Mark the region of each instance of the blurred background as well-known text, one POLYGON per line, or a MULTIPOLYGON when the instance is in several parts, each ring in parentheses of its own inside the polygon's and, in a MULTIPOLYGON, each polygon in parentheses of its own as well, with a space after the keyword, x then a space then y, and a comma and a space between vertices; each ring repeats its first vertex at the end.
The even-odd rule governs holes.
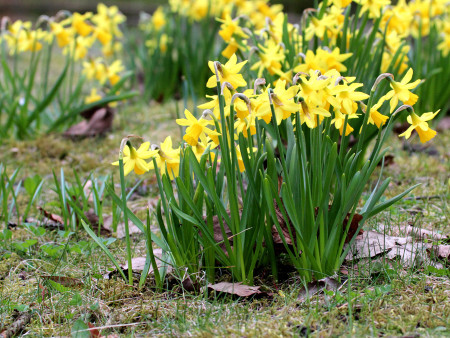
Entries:
MULTIPOLYGON (((140 11, 151 13, 160 5, 169 2, 166 0, 108 0, 103 1, 83 0, 0 0, 0 17, 4 16, 8 16, 13 19, 32 19, 44 14, 49 15, 53 15, 58 11, 62 9, 81 12, 91 11, 95 10, 98 2, 102 2, 109 6, 114 5, 118 5, 122 13, 127 16, 129 24, 135 24, 138 20, 140 11)), ((292 13, 301 13, 302 10, 313 6, 313 0, 273 0, 271 4, 279 3, 283 4, 286 11, 292 13)))

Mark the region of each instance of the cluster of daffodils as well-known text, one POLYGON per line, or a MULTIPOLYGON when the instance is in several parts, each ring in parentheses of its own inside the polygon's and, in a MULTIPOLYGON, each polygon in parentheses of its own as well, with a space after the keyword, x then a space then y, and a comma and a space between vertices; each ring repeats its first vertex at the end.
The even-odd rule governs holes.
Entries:
POLYGON ((171 17, 185 17, 191 23, 207 20, 214 20, 215 18, 223 24, 232 26, 235 28, 229 28, 227 32, 220 33, 223 39, 230 45, 227 50, 229 56, 236 52, 238 45, 247 43, 243 39, 250 37, 243 32, 237 24, 231 20, 231 15, 249 18, 257 29, 262 29, 267 17, 275 20, 276 14, 281 13, 282 5, 270 5, 268 0, 245 1, 239 0, 196 0, 192 1, 178 0, 171 0, 168 7, 159 6, 153 15, 141 15, 140 26, 142 31, 149 33, 146 43, 150 53, 154 53, 157 48, 163 53, 167 50, 167 44, 171 42, 170 27, 171 17))
MULTIPOLYGON (((96 79, 102 87, 108 80, 111 87, 120 80, 120 74, 124 69, 121 60, 117 59, 116 55, 122 48, 122 41, 123 36, 120 26, 126 19, 116 6, 109 7, 100 3, 97 7, 97 13, 88 12, 83 14, 75 12, 60 11, 55 17, 41 16, 37 22, 34 29, 31 22, 18 20, 12 23, 5 17, 2 21, 2 31, 0 41, 5 43, 10 55, 15 55, 27 52, 39 52, 44 49, 51 53, 55 44, 60 51, 75 63, 79 63, 83 68, 83 72, 89 80, 96 79), (98 49, 97 44, 101 47, 102 57, 94 57, 98 49)), ((86 102, 90 103, 103 98, 96 89, 92 89, 91 94, 86 98, 86 102)))
MULTIPOLYGON (((311 70, 307 73, 299 72, 289 81, 279 79, 273 88, 269 85, 265 86, 265 80, 260 78, 254 82, 254 89, 237 90, 248 85, 241 73, 247 61, 237 63, 237 57, 233 54, 227 63, 209 62, 209 66, 213 74, 207 83, 207 87, 214 88, 219 82, 223 107, 222 113, 219 95, 208 96, 209 102, 198 106, 205 111, 198 119, 185 109, 185 118, 176 120, 177 124, 186 128, 183 138, 186 146, 191 148, 198 159, 207 149, 211 150, 219 146, 219 136, 223 133, 218 122, 222 116, 234 122, 234 139, 228 141, 235 147, 240 172, 245 170, 241 152, 238 143, 239 135, 249 138, 256 134, 258 124, 271 124, 279 126, 283 123, 291 123, 297 128, 296 122, 300 121, 301 127, 313 129, 327 124, 335 129, 340 136, 361 133, 352 126, 352 119, 362 119, 380 129, 394 114, 399 104, 408 108, 409 114, 406 120, 412 125, 400 136, 408 139, 414 130, 418 133, 421 142, 427 142, 435 136, 436 132, 429 127, 428 123, 438 112, 426 113, 421 116, 416 115, 412 108, 419 98, 410 91, 419 85, 420 79, 412 82, 413 70, 409 69, 401 81, 396 81, 391 74, 382 74, 379 78, 388 80, 390 88, 376 103, 369 106, 364 102, 371 96, 359 90, 364 84, 355 82, 356 78, 343 76, 335 69, 323 73, 319 70, 311 70), (379 109, 384 105, 389 105, 389 115, 383 115, 379 109)), ((176 177, 179 170, 181 148, 173 149, 172 141, 169 136, 160 146, 155 146, 149 151, 150 143, 145 143, 137 150, 131 146, 125 153, 125 175, 133 170, 139 175, 153 168, 153 162, 146 163, 144 160, 155 157, 161 174, 168 173, 171 178, 176 177)), ((329 130, 330 136, 334 130, 329 130)))
MULTIPOLYGON (((323 1, 317 10, 306 11, 303 16, 306 25, 302 28, 288 24, 287 30, 283 31, 284 16, 282 12, 276 12, 268 13, 265 20, 254 21, 237 15, 234 19, 216 19, 222 23, 219 34, 228 45, 221 55, 228 58, 239 49, 243 52, 251 50, 250 38, 254 39, 257 34, 263 39, 254 47, 259 58, 259 71, 264 67, 271 75, 277 73, 282 76, 281 66, 285 60, 285 53, 283 43, 286 32, 295 45, 295 49, 299 51, 310 47, 309 42, 315 39, 320 39, 326 48, 320 47, 314 52, 310 50, 305 54, 297 54, 304 60, 296 60, 296 63, 304 63, 294 71, 306 71, 312 69, 327 70, 333 62, 338 71, 347 71, 341 62, 346 60, 353 54, 349 53, 341 53, 337 47, 342 39, 346 39, 346 49, 353 50, 361 46, 351 46, 351 35, 343 36, 344 23, 350 7, 351 0, 323 1), (254 37, 244 33, 243 28, 253 33, 254 37), (266 26, 261 27, 262 21, 266 26), (326 63, 325 69, 321 66, 326 63), (238 24, 242 21, 242 27, 238 24)), ((407 4, 405 0, 401 0, 394 6, 390 0, 354 0, 359 6, 356 12, 362 20, 379 21, 379 29, 375 41, 372 41, 374 49, 384 47, 382 58, 381 71, 386 72, 392 64, 399 67, 399 73, 403 73, 408 67, 408 53, 410 49, 411 42, 409 38, 427 37, 432 29, 438 29, 440 39, 437 48, 447 57, 450 49, 450 29, 449 20, 450 8, 447 1, 443 0, 432 1, 428 0, 411 1, 407 4)), ((355 28, 352 35, 367 34, 355 28)))

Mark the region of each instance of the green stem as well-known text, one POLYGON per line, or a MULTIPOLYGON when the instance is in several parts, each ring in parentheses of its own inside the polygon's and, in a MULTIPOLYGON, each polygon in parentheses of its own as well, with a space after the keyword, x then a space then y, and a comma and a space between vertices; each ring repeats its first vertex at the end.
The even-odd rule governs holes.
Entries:
POLYGON ((131 247, 129 231, 128 223, 127 206, 127 199, 125 187, 126 187, 125 182, 124 168, 123 159, 121 155, 119 159, 120 176, 120 180, 122 196, 123 209, 124 221, 126 240, 127 249, 128 265, 128 276, 129 280, 128 281, 129 285, 133 285, 132 264, 131 251, 131 247))

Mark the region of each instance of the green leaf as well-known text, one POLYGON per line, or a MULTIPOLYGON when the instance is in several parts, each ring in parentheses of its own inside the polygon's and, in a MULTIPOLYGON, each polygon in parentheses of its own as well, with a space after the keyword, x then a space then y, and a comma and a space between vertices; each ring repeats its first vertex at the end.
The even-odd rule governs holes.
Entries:
POLYGON ((75 293, 70 301, 69 300, 69 305, 75 306, 79 306, 83 305, 83 300, 79 293, 75 293))
POLYGON ((377 205, 370 211, 368 211, 368 214, 366 218, 370 218, 389 207, 401 199, 405 196, 410 192, 421 184, 419 183, 407 189, 407 190, 400 194, 384 202, 377 205))
POLYGON ((71 334, 73 338, 90 338, 91 336, 88 325, 87 325, 80 319, 78 319, 74 324, 71 331, 71 334))
MULTIPOLYGON (((145 232, 145 227, 142 221, 127 207, 127 212, 129 220, 133 222, 144 234, 145 232)), ((123 208, 121 200, 114 191, 112 187, 108 184, 107 189, 114 202, 123 212, 123 208)), ((165 242, 163 241, 157 236, 153 233, 151 233, 151 237, 153 242, 154 242, 161 248, 165 251, 169 251, 169 250, 165 242)))
POLYGON ((46 107, 51 103, 58 91, 65 78, 69 64, 70 63, 67 63, 63 71, 60 75, 52 88, 48 94, 38 105, 35 109, 30 115, 27 122, 27 127, 31 125, 31 124, 46 107))
POLYGON ((81 223, 85 230, 103 251, 108 257, 120 273, 126 282, 128 280, 127 279, 122 269, 115 258, 114 257, 109 250, 104 244, 102 240, 96 236, 96 235, 90 228, 83 219, 81 219, 81 223))

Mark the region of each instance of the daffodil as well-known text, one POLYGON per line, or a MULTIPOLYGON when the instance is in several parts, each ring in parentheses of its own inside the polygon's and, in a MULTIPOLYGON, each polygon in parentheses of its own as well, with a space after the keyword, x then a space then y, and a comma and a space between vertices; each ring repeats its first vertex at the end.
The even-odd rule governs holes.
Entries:
POLYGON ((96 88, 92 88, 89 96, 85 98, 85 103, 88 104, 98 101, 102 99, 102 96, 98 93, 96 88))
POLYGON ((378 111, 381 106, 385 102, 386 98, 384 96, 382 97, 381 97, 379 101, 370 108, 370 114, 368 120, 368 124, 374 124, 379 128, 381 128, 389 118, 388 116, 382 114, 378 111))
MULTIPOLYGON (((247 84, 242 75, 239 73, 244 65, 247 63, 247 60, 239 63, 237 63, 237 58, 235 54, 233 54, 225 65, 220 65, 218 72, 219 79, 221 83, 228 82, 235 88, 246 86, 247 84)), ((212 75, 209 79, 206 86, 209 88, 213 88, 216 87, 216 75, 212 75)), ((210 61, 209 60, 208 65, 211 71, 215 74, 214 62, 210 61)))
MULTIPOLYGON (((245 171, 245 167, 240 148, 240 146, 237 146, 235 150, 236 151, 236 155, 238 163, 239 170, 241 173, 245 171)), ((257 150, 257 148, 253 147, 252 148, 248 148, 248 152, 256 152, 257 150)))
POLYGON ((385 96, 387 100, 390 100, 390 113, 392 113, 398 104, 399 100, 403 102, 403 104, 412 106, 416 103, 418 99, 417 95, 410 92, 410 90, 416 88, 421 81, 422 80, 417 80, 411 83, 410 82, 414 73, 411 67, 400 82, 397 82, 393 80, 390 80, 390 85, 392 90, 388 92, 385 96))
POLYGON ((72 26, 75 31, 80 35, 83 37, 89 36, 88 35, 93 31, 93 27, 86 22, 86 20, 92 17, 92 13, 90 12, 83 14, 83 15, 79 13, 75 12, 72 17, 72 26))
POLYGON ((52 32, 55 36, 59 47, 62 48, 66 46, 72 41, 73 35, 72 31, 69 29, 64 27, 62 24, 54 22, 50 22, 50 28, 52 32))
MULTIPOLYGON (((286 89, 286 82, 283 80, 279 80, 273 90, 273 94, 271 95, 277 121, 278 126, 282 120, 284 120, 288 118, 299 109, 293 98, 297 95, 298 88, 297 86, 293 86, 286 89)), ((270 102, 266 101, 262 106, 258 108, 257 112, 257 116, 263 119, 267 123, 271 122, 272 116, 270 102)))
MULTIPOLYGON (((199 161, 201 157, 205 152, 208 147, 209 147, 211 151, 213 149, 218 146, 213 142, 210 142, 207 137, 203 136, 200 137, 200 142, 198 142, 195 146, 191 146, 194 154, 199 161)), ((211 160, 214 161, 215 157, 216 154, 214 152, 210 152, 211 160)))
MULTIPOLYGON (((207 98, 211 99, 210 101, 203 104, 196 106, 200 109, 208 109, 212 110, 214 115, 216 119, 220 119, 220 112, 219 99, 218 95, 206 95, 207 98)), ((225 103, 224 113, 225 117, 229 116, 230 114, 230 107, 232 95, 230 91, 226 86, 224 89, 223 96, 225 103)))
POLYGON ((211 121, 201 118, 197 120, 186 108, 184 112, 186 119, 177 119, 176 123, 181 126, 187 126, 185 134, 183 138, 188 144, 192 146, 196 146, 200 137, 205 137, 205 134, 209 136, 210 135, 218 136, 218 133, 206 127, 207 125, 211 124, 211 121))
POLYGON ((258 70, 258 77, 261 77, 265 68, 268 71, 270 75, 282 73, 281 69, 282 67, 282 63, 285 58, 285 53, 281 48, 281 44, 277 44, 272 40, 267 40, 267 46, 258 45, 259 50, 258 55, 260 60, 256 62, 252 65, 251 70, 258 70))
MULTIPOLYGON (((348 120, 351 119, 358 118, 358 115, 353 113, 349 115, 341 113, 342 112, 338 109, 334 109, 334 115, 335 113, 334 119, 331 120, 331 124, 334 124, 335 128, 339 130, 341 136, 343 133, 344 126, 345 124, 345 120, 346 116, 348 116, 348 120)), ((347 122, 345 136, 348 136, 355 129, 347 122)))
POLYGON ((407 120, 411 125, 405 132, 399 135, 399 137, 405 137, 405 139, 409 139, 413 130, 415 130, 419 135, 421 143, 424 143, 434 138, 437 133, 436 131, 429 128, 427 121, 431 120, 438 114, 440 110, 439 110, 434 113, 431 112, 425 113, 420 116, 416 115, 413 111, 407 118, 407 120))
POLYGON ((217 19, 218 21, 222 23, 220 27, 219 34, 223 39, 225 42, 229 43, 234 35, 243 38, 248 38, 248 35, 244 33, 242 29, 239 25, 239 21, 235 19, 233 20, 230 15, 226 15, 225 19, 217 19))
MULTIPOLYGON (((155 159, 156 159, 157 167, 159 168, 161 175, 166 174, 166 168, 170 179, 177 177, 179 173, 180 157, 180 148, 172 148, 172 140, 169 135, 160 145, 160 147, 157 151, 158 155, 155 159)), ((149 169, 155 169, 152 161, 149 165, 149 169)))
POLYGON ((112 6, 108 7, 102 3, 97 4, 97 13, 92 17, 91 21, 96 24, 97 27, 100 27, 107 31, 112 35, 116 37, 122 37, 122 33, 119 27, 120 24, 124 22, 126 18, 119 10, 117 6, 112 6))
POLYGON ((391 3, 390 0, 353 0, 360 5, 361 5, 361 14, 367 12, 369 13, 369 18, 376 18, 380 17, 382 13, 381 14, 382 9, 387 7, 391 3))
POLYGON ((301 124, 306 123, 307 126, 312 129, 318 127, 318 117, 320 123, 324 117, 330 117, 331 113, 327 110, 322 107, 313 104, 309 106, 307 102, 302 100, 299 105, 299 115, 301 124))
POLYGON ((159 6, 155 12, 153 14, 151 20, 152 27, 158 32, 159 31, 166 25, 166 18, 163 9, 163 7, 159 6))
MULTIPOLYGON (((149 142, 143 142, 137 150, 133 147, 126 146, 123 150, 124 158, 123 157, 124 169, 124 176, 128 175, 133 169, 136 174, 141 175, 150 170, 150 166, 145 160, 152 158, 158 154, 158 150, 149 150, 150 144, 149 142)), ((119 160, 111 164, 114 165, 119 166, 119 160)))
POLYGON ((120 79, 120 77, 119 73, 123 71, 124 67, 121 60, 115 60, 111 65, 107 67, 107 73, 106 75, 110 83, 110 84, 114 86, 120 79))
POLYGON ((370 96, 364 93, 356 91, 356 89, 364 85, 360 83, 352 83, 349 85, 343 80, 342 83, 335 86, 330 89, 331 93, 336 96, 335 97, 339 105, 336 105, 336 100, 330 100, 330 103, 343 114, 351 115, 355 113, 357 109, 357 103, 354 101, 359 101, 367 99, 370 96))

